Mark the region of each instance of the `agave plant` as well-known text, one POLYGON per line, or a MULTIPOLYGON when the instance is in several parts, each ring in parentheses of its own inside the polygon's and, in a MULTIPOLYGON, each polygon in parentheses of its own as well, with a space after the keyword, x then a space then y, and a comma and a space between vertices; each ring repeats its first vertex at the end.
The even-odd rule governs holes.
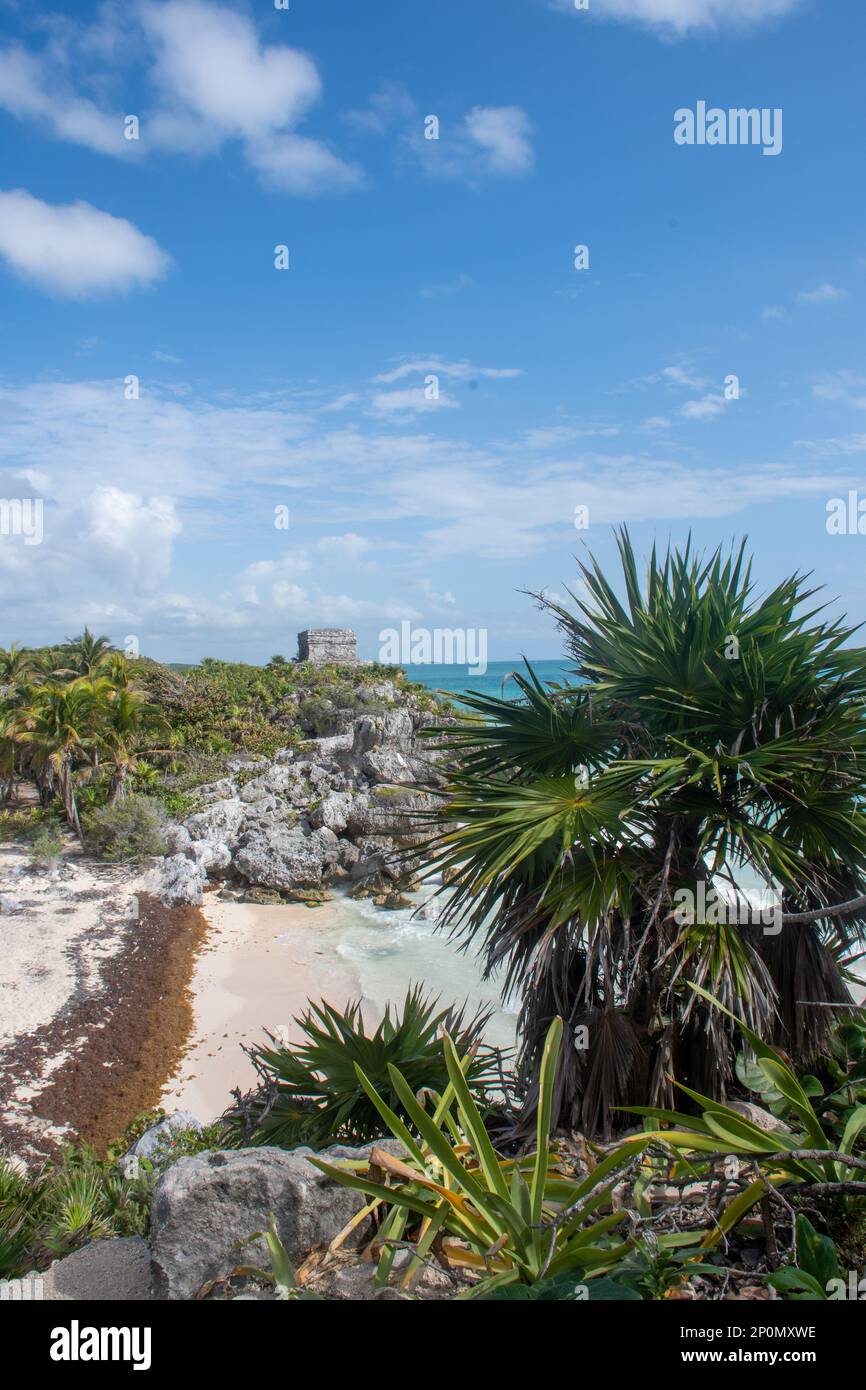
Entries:
POLYGON ((563 1030, 562 1020, 555 1017, 548 1031, 541 1063, 534 1152, 519 1158, 502 1157, 494 1148, 467 1081, 468 1058, 461 1059, 451 1038, 444 1039, 449 1084, 441 1096, 431 1098, 432 1109, 424 1109, 397 1068, 390 1067, 391 1084, 409 1124, 388 1105, 359 1066, 358 1078, 375 1109, 405 1151, 402 1158, 375 1146, 367 1163, 331 1163, 318 1159, 311 1160, 326 1176, 371 1198, 352 1224, 381 1207, 388 1212, 377 1237, 384 1250, 377 1277, 383 1282, 390 1273, 394 1248, 408 1233, 415 1252, 402 1284, 409 1288, 432 1250, 450 1270, 478 1277, 460 1297, 484 1297, 503 1287, 519 1283, 530 1285, 579 1271, 588 1277, 608 1272, 632 1247, 632 1241, 613 1235, 628 1217, 624 1210, 611 1210, 611 1193, 631 1164, 637 1164, 650 1140, 642 1134, 621 1143, 581 1180, 562 1172, 549 1139, 556 1067, 563 1030))
POLYGON ((269 1034, 271 1047, 254 1047, 249 1053, 264 1085, 225 1115, 235 1133, 241 1132, 244 1143, 290 1147, 306 1144, 318 1149, 339 1139, 360 1143, 382 1135, 381 1117, 365 1086, 359 1081, 358 1069, 392 1109, 401 1110, 401 1101, 391 1081, 391 1069, 398 1066, 414 1094, 443 1090, 448 1078, 442 1035, 447 1028, 455 1037, 461 1049, 471 1054, 466 1073, 468 1084, 482 1097, 497 1080, 499 1054, 480 1041, 490 1013, 483 1009, 467 1020, 463 1009, 439 1008, 437 998, 427 998, 418 986, 408 989, 403 1005, 392 1012, 390 1004, 375 1031, 366 1032, 360 1002, 349 1002, 342 1011, 322 1000, 295 1021, 304 1038, 298 1043, 286 1044, 269 1034))
POLYGON ((712 1096, 725 1096, 736 1051, 736 1031, 725 1014, 705 1007, 684 984, 687 975, 703 983, 763 1038, 781 1044, 797 1065, 813 1065, 824 1047, 832 1010, 813 1005, 851 1001, 837 959, 866 936, 866 719, 866 653, 849 645, 853 630, 808 608, 814 592, 798 574, 758 597, 744 549, 703 559, 686 550, 652 555, 643 584, 627 532, 617 536, 623 576, 618 593, 594 560, 579 566, 584 591, 569 608, 540 598, 563 632, 575 675, 569 685, 545 687, 528 667, 515 700, 463 696, 472 714, 460 723, 429 730, 454 764, 430 848, 431 868, 448 882, 445 922, 463 941, 482 946, 487 972, 503 968, 505 992, 522 994, 518 1078, 529 1092, 529 1123, 544 1036, 553 1014, 562 1013, 569 1031, 584 1028, 588 1046, 564 1048, 555 1117, 590 1134, 608 1130, 613 1108, 635 1101, 669 1104, 677 1077, 712 1096), (736 906, 716 920, 675 910, 684 893, 696 901, 717 888, 736 906), (778 896, 781 920, 768 931, 757 921, 744 893, 753 883, 778 896))

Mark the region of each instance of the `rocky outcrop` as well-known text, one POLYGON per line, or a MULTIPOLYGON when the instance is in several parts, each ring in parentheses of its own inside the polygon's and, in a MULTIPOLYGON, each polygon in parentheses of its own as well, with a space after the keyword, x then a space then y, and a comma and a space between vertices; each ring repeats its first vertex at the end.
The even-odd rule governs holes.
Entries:
MULTIPOLYGON (((331 1241, 364 1205, 365 1197, 330 1181, 308 1161, 313 1151, 305 1147, 291 1151, 266 1147, 204 1153, 176 1161, 158 1181, 152 1204, 151 1254, 155 1297, 173 1300, 192 1299, 207 1281, 223 1278, 240 1265, 270 1269, 266 1245, 256 1234, 266 1230, 271 1215, 291 1261, 298 1264, 312 1249, 331 1241)), ((327 1160, 366 1157, 369 1151, 335 1146, 320 1155, 327 1160)), ((361 1241, 366 1232, 362 1224, 353 1234, 354 1243, 361 1241)))
POLYGON ((147 887, 168 907, 188 906, 198 906, 202 904, 205 873, 200 864, 182 854, 175 854, 162 860, 147 880, 147 887))
POLYGON ((287 899, 312 901, 331 885, 343 884, 364 897, 409 888, 413 876, 408 853, 426 834, 423 818, 432 803, 424 788, 438 785, 435 756, 417 740, 418 728, 430 721, 430 712, 404 693, 397 705, 397 686, 387 681, 371 685, 367 694, 389 706, 381 712, 359 715, 347 711, 344 727, 338 733, 279 750, 272 759, 237 757, 226 763, 227 775, 199 789, 197 810, 169 832, 170 855, 155 874, 155 892, 169 905, 198 904, 207 880, 223 882, 228 896, 275 894, 287 899))

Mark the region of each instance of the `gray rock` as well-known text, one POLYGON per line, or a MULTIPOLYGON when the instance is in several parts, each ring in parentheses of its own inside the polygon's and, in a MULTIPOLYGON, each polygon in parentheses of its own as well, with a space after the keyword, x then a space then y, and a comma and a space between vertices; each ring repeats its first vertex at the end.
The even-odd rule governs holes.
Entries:
POLYGON ((320 838, 301 827, 278 822, 264 822, 243 838, 234 859, 235 868, 251 884, 269 888, 284 889, 304 885, 315 885, 321 883, 325 861, 325 850, 320 838))
POLYGON ((180 854, 176 854, 162 860, 148 877, 148 886, 165 906, 169 907, 186 906, 201 906, 206 875, 200 865, 180 854))
POLYGON ((237 786, 231 778, 223 778, 215 782, 203 785, 197 789, 196 795, 199 800, 209 803, 234 798, 237 794, 237 786))
POLYGON ((186 853, 190 850, 191 842, 191 837, 185 825, 172 822, 167 825, 165 832, 165 840, 169 855, 186 853))
POLYGON ((125 1177, 132 1174, 136 1171, 138 1159, 152 1160, 160 1148, 165 1146, 174 1132, 191 1129, 200 1131, 205 1127, 195 1115, 187 1111, 177 1111, 147 1130, 118 1162, 118 1166, 125 1177))
POLYGON ((113 1301, 124 1302, 152 1300, 150 1252, 146 1241, 138 1236, 105 1239, 94 1242, 52 1264, 43 1276, 43 1296, 45 1300, 64 1301, 113 1301))
POLYGON ((325 827, 334 832, 345 831, 352 810, 353 800, 352 794, 348 792, 329 792, 311 812, 309 816, 310 824, 315 827, 325 827))
POLYGON ((201 840, 217 843, 224 842, 230 845, 237 837, 243 823, 246 808, 238 796, 215 801, 204 810, 188 818, 184 823, 192 840, 201 840))
POLYGON ((18 913, 23 910, 23 906, 20 900, 10 894, 0 893, 0 912, 8 915, 18 913))
MULTIPOLYGON (((158 1181, 152 1204, 151 1252, 155 1294, 159 1299, 192 1299, 206 1281, 224 1276, 241 1264, 269 1269, 267 1249, 261 1238, 249 1243, 249 1238, 266 1229, 271 1213, 275 1218, 277 1230, 292 1262, 297 1264, 313 1249, 332 1240, 366 1202, 363 1196, 328 1180, 307 1161, 313 1150, 303 1148, 290 1151, 264 1147, 202 1154, 178 1160, 158 1181)), ((319 1155, 326 1160, 363 1157, 367 1151, 336 1146, 319 1155)), ((354 1235, 357 1241, 364 1238, 362 1227, 354 1235)))
POLYGON ((219 873, 229 868, 232 862, 232 855, 228 845, 223 842, 213 842, 205 840, 195 840, 190 842, 190 852, 194 860, 206 874, 219 873))

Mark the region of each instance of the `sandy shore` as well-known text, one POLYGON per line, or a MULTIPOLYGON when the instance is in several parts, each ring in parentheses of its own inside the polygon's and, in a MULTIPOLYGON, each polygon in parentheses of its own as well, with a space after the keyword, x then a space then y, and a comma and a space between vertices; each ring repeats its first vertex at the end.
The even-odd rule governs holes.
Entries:
POLYGON ((28 850, 12 844, 0 846, 0 1150, 31 1162, 56 1152, 61 1142, 85 1141, 102 1151, 138 1113, 156 1105, 164 1078, 175 1068, 193 1021, 187 993, 195 955, 208 925, 196 908, 167 909, 148 895, 140 871, 92 861, 70 844, 63 866, 54 874, 33 868, 28 850))
POLYGON ((191 983, 194 1017, 192 1038, 181 1064, 164 1089, 162 1104, 167 1110, 186 1109, 205 1122, 217 1117, 230 1102, 232 1088, 250 1089, 256 1082, 255 1072, 240 1045, 265 1042, 264 1029, 292 1039, 299 1035, 292 1018, 306 1009, 307 1000, 325 998, 339 1006, 360 995, 359 978, 349 963, 340 959, 328 937, 336 915, 331 903, 312 910, 302 905, 250 906, 220 901, 209 894, 203 910, 209 924, 207 943, 198 958, 191 983))

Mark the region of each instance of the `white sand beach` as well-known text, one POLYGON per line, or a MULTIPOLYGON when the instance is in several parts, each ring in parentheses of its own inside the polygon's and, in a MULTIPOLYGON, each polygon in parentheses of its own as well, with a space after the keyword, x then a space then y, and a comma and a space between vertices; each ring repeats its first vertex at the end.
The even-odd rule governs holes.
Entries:
POLYGON ((210 925, 209 939, 199 955, 190 988, 195 1021, 192 1038, 180 1067, 164 1088, 162 1103, 166 1109, 186 1109, 207 1122, 225 1110, 235 1086, 247 1091, 257 1078, 242 1045, 265 1041, 265 1029, 290 1039, 299 1036, 292 1019, 306 1009, 308 999, 325 1000, 341 1008, 351 999, 361 999, 367 1026, 377 1024, 388 1001, 400 1002, 410 984, 420 983, 445 1006, 466 1001, 471 1011, 482 1005, 497 1010, 486 1032, 489 1042, 504 1047, 513 1046, 514 1016, 499 1011, 499 991, 494 983, 481 983, 474 958, 459 954, 445 936, 433 932, 435 915, 407 911, 385 912, 340 896, 314 909, 300 905, 254 906, 221 901, 214 895, 207 895, 203 910, 210 925))
POLYGON ((194 1032, 180 1069, 166 1085, 162 1103, 167 1110, 186 1109, 207 1121, 219 1115, 230 1102, 232 1089, 239 1086, 245 1091, 255 1084, 256 1075, 241 1045, 265 1041, 265 1029, 292 1038, 298 1035, 292 1019, 305 1010, 308 998, 326 998, 339 1005, 360 994, 358 975, 336 955, 323 919, 331 905, 310 909, 302 905, 254 906, 220 901, 210 894, 203 909, 210 926, 208 941, 199 955, 190 988, 194 1013, 194 1032))

